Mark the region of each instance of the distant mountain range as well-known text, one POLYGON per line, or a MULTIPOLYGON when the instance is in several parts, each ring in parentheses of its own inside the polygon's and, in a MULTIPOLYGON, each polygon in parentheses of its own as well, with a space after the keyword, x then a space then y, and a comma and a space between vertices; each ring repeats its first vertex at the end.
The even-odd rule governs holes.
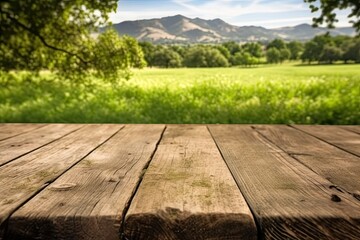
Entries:
POLYGON ((285 27, 273 29, 269 29, 257 26, 235 26, 227 23, 220 19, 206 20, 198 18, 190 18, 180 15, 165 17, 157 19, 130 21, 125 21, 111 26, 121 35, 129 35, 134 37, 141 41, 148 41, 156 43, 174 42, 185 43, 209 43, 229 41, 232 40, 240 42, 257 41, 268 41, 277 38, 281 38, 285 40, 294 40, 305 41, 310 39, 319 34, 325 33, 329 31, 331 35, 347 35, 351 36, 355 35, 355 30, 351 27, 345 27, 333 29, 321 28, 313 28, 308 24, 303 24, 292 27, 285 27))

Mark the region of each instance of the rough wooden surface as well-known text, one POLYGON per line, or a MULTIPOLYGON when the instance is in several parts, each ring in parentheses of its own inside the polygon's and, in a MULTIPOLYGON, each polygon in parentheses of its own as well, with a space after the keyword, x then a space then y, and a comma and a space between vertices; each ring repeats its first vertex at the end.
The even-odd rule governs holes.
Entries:
POLYGON ((45 124, 23 124, 17 123, 19 124, 14 123, 16 124, 0 124, 0 141, 22 134, 41 127, 45 126, 45 124))
MULTIPOLYGON (((5 227, 4 221, 18 208, 34 196, 51 182, 69 169, 75 164, 119 130, 121 126, 117 125, 88 125, 60 139, 45 146, 1 167, 0 172, 0 231, 3 231, 5 227)), ((53 126, 58 132, 64 132, 58 128, 59 125, 49 125, 49 127, 53 126)), ((34 146, 37 140, 42 141, 42 139, 32 139, 34 146)))
MULTIPOLYGON (((347 193, 340 191, 329 181, 286 153, 249 126, 221 125, 217 126, 208 126, 242 192, 249 204, 260 228, 260 238, 271 239, 360 239, 360 202, 347 193)), ((307 146, 298 145, 292 149, 295 153, 303 151, 307 146)), ((288 144, 291 137, 281 135, 288 144)), ((267 127, 262 127, 262 132, 266 131, 267 127)))
POLYGON ((22 124, 0 124, 0 239, 60 239, 155 239, 360 239, 360 184, 359 177, 360 167, 359 146, 360 126, 212 125, 168 125, 164 133, 165 125, 102 125, 48 124, 44 125, 22 124))
POLYGON ((165 125, 128 125, 96 150, 59 178, 17 211, 9 220, 8 231, 8 237, 12 239, 82 239, 86 238, 97 239, 119 239, 119 230, 123 212, 135 189, 144 169, 148 163, 155 150, 165 125))
POLYGON ((303 132, 287 126, 278 126, 268 125, 266 126, 256 126, 255 129, 270 141, 307 167, 332 183, 336 188, 348 193, 360 201, 360 181, 354 179, 359 179, 360 167, 360 158, 355 156, 303 132))
POLYGON ((360 134, 360 125, 351 125, 347 126, 342 126, 340 127, 349 131, 353 131, 352 132, 360 134))
POLYGON ((124 231, 124 239, 232 239, 256 239, 257 235, 256 228, 251 213, 224 162, 206 127, 207 126, 186 126, 177 125, 168 127, 155 155, 132 202, 126 216, 124 231))
POLYGON ((56 140, 80 128, 80 125, 72 125, 57 124, 53 125, 50 125, 30 131, 20 135, 5 140, 0 142, 0 167, 5 164, 15 159, 24 155, 56 140))
POLYGON ((319 139, 337 147, 343 150, 351 153, 359 157, 360 157, 360 135, 356 133, 346 130, 338 126, 328 126, 306 125, 294 125, 293 127, 297 129, 301 130, 319 139))

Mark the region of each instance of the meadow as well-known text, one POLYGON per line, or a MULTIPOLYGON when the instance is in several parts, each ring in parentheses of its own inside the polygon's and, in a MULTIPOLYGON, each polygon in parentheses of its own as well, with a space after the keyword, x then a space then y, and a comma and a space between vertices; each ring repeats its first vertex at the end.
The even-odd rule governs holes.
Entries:
POLYGON ((309 124, 360 124, 360 65, 323 65, 299 66, 292 64, 283 65, 266 65, 255 68, 160 69, 152 69, 134 70, 132 79, 117 84, 105 83, 98 79, 91 79, 85 84, 76 84, 58 79, 47 73, 43 73, 36 77, 30 77, 25 73, 14 73, 10 76, 0 75, 0 122, 32 122, 37 123, 48 122, 71 123, 251 123, 286 124, 294 123, 309 124))

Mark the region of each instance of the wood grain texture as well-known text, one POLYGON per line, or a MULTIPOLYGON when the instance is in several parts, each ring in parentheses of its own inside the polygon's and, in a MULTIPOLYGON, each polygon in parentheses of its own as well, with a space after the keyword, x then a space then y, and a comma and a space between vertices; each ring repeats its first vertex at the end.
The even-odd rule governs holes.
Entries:
POLYGON ((165 125, 128 125, 103 145, 97 149, 59 178, 13 214, 9 221, 7 238, 12 239, 119 239, 120 223, 124 209, 132 195, 154 151, 164 129, 165 125))
POLYGON ((18 208, 31 198, 39 191, 70 168, 80 160, 105 141, 121 128, 117 125, 88 125, 58 140, 20 158, 10 163, 5 165, 0 168, 0 230, 4 231, 4 221, 18 208))
POLYGON ((348 131, 338 126, 334 126, 300 125, 295 125, 291 127, 301 130, 305 132, 337 147, 344 150, 349 152, 359 157, 360 157, 360 135, 356 133, 348 131))
POLYGON ((360 158, 355 156, 305 133, 287 126, 281 126, 268 125, 264 126, 255 126, 255 129, 270 141, 309 168, 318 174, 330 181, 336 188, 348 193, 360 201, 360 181, 358 180, 360 175, 360 158))
POLYGON ((349 125, 347 126, 341 126, 341 128, 342 128, 355 133, 360 134, 360 125, 349 125))
POLYGON ((54 124, 39 128, 34 130, 0 142, 0 167, 5 164, 17 158, 37 149, 74 131, 80 128, 82 125, 68 124, 54 124))
POLYGON ((45 126, 45 124, 29 124, 11 123, 7 123, 5 124, 0 124, 0 141, 28 132, 41 127, 45 126))
POLYGON ((124 228, 124 239, 131 239, 224 239, 256 239, 257 235, 256 228, 252 215, 246 203, 219 152, 206 126, 170 125, 167 129, 150 165, 132 202, 126 216, 124 228))
POLYGON ((209 128, 242 192, 251 208, 261 229, 260 239, 360 239, 360 202, 349 195, 332 187, 332 183, 308 168, 290 156, 270 142, 249 126, 231 125, 214 125, 209 128))

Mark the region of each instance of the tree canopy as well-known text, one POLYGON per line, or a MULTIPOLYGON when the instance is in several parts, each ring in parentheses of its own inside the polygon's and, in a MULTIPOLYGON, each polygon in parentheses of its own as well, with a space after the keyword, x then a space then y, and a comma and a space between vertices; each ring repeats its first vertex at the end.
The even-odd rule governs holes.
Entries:
POLYGON ((1 30, 0 40, 1 44, 11 48, 19 47, 30 48, 29 45, 35 43, 34 49, 39 47, 39 43, 53 50, 63 52, 75 57, 85 65, 87 61, 80 48, 74 49, 86 39, 92 31, 94 31, 108 20, 107 14, 116 10, 117 4, 117 0, 109 0, 105 1, 97 0, 88 1, 84 0, 71 1, 61 0, 36 0, 38 1, 25 0, 21 1, 13 0, 1 1, 0 6, 0 32, 1 30), (15 38, 25 40, 22 45, 16 45, 15 38))
POLYGON ((160 67, 169 68, 174 68, 181 67, 182 62, 182 58, 178 53, 171 49, 165 48, 159 48, 153 55, 152 65, 160 67))
POLYGON ((273 40, 267 45, 267 49, 276 48, 278 50, 280 50, 286 48, 286 42, 285 44, 284 40, 277 38, 273 40))
POLYGON ((119 41, 117 33, 108 31, 97 37, 97 30, 108 22, 108 13, 116 11, 118 0, 78 0, 74 1, 62 0, 39 0, 35 1, 29 0, 5 0, 0 2, 0 70, 7 71, 19 69, 23 70, 38 71, 44 69, 49 69, 70 77, 78 76, 79 74, 93 72, 103 76, 109 77, 130 67, 138 67, 143 65, 141 59, 141 48, 137 46, 137 42, 129 38, 119 41))
POLYGON ((300 56, 302 51, 303 51, 303 44, 300 42, 296 41, 292 41, 287 44, 287 48, 288 48, 291 54, 290 57, 291 60, 295 60, 299 59, 300 56))
POLYGON ((280 63, 281 61, 281 54, 279 50, 277 48, 273 47, 269 49, 268 49, 266 53, 267 62, 270 63, 280 63))
POLYGON ((184 65, 187 67, 225 67, 229 65, 228 61, 225 56, 221 54, 221 53, 218 49, 204 46, 195 46, 191 48, 190 48, 186 55, 185 56, 184 61, 184 65))
POLYGON ((334 23, 338 22, 335 11, 339 9, 341 10, 346 9, 350 9, 350 13, 347 17, 351 20, 349 22, 353 24, 353 26, 360 35, 360 0, 332 0, 328 1, 322 0, 320 2, 316 0, 305 0, 303 1, 309 3, 309 6, 312 12, 316 12, 320 11, 321 12, 319 17, 314 17, 313 20, 314 26, 318 26, 320 24, 326 23, 328 27, 332 28, 334 27, 334 23))

